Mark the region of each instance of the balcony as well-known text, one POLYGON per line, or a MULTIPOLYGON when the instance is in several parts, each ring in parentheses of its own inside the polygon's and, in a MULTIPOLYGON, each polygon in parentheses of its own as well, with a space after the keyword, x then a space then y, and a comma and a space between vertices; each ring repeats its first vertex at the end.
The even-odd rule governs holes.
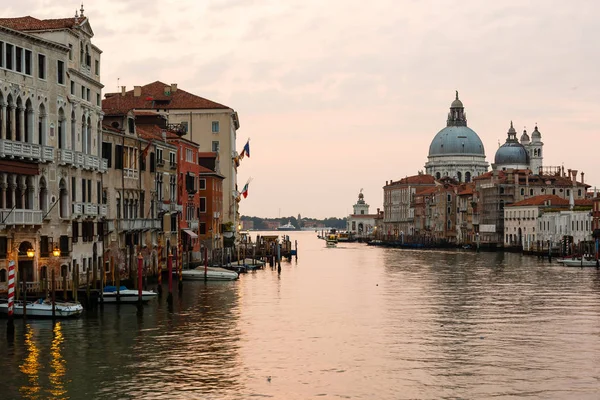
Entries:
POLYGON ((165 163, 164 159, 160 158, 157 158, 156 161, 156 165, 162 167, 163 167, 165 163))
POLYGON ((108 206, 104 204, 98 206, 99 212, 99 216, 104 217, 106 217, 108 212, 108 206))
POLYGON ((37 225, 41 225, 42 223, 43 212, 40 210, 16 209, 11 210, 9 209, 2 209, 0 212, 0 224, 5 225, 30 225, 28 226, 37 225))
POLYGON ((98 216, 98 205, 93 203, 83 203, 84 208, 84 212, 86 216, 94 217, 98 216))
POLYGON ((3 139, 0 139, 0 157, 5 158, 14 158, 42 162, 54 162, 54 148, 49 146, 45 146, 37 144, 27 143, 3 139))
POLYGON ((107 160, 94 155, 86 154, 68 149, 59 149, 59 164, 64 165, 70 165, 74 168, 78 168, 103 172, 106 172, 107 168, 107 160))
POLYGON ((139 171, 134 169, 125 168, 123 171, 125 178, 127 178, 138 179, 139 175, 139 171))
POLYGON ((133 231, 157 229, 161 229, 161 221, 157 219, 130 219, 126 220, 122 220, 118 221, 118 227, 120 231, 133 231))
POLYGON ((199 221, 197 220, 188 220, 187 222, 189 229, 196 231, 198 230, 199 225, 199 221))
POLYGON ((84 203, 78 203, 74 202, 73 204, 72 202, 72 217, 78 217, 82 215, 84 211, 84 203))
POLYGON ((177 169, 177 164, 174 162, 170 162, 170 169, 175 170, 177 169))
POLYGON ((180 205, 173 203, 167 203, 159 202, 158 204, 158 208, 159 212, 172 213, 178 212, 182 212, 184 210, 183 209, 182 205, 180 205))

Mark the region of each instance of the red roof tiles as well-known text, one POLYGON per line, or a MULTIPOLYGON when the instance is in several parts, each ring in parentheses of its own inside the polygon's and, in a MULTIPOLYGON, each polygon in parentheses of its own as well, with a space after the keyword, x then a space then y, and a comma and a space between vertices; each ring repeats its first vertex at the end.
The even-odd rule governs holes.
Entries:
POLYGON ((548 201, 550 203, 547 205, 557 206, 564 206, 569 204, 569 201, 560 197, 556 195, 539 195, 508 205, 508 207, 521 206, 533 206, 546 205, 548 201))
POLYGON ((106 94, 106 98, 102 102, 103 111, 108 115, 116 114, 126 112, 133 109, 140 110, 165 109, 229 109, 229 107, 195 95, 178 88, 176 91, 169 91, 169 94, 165 94, 165 88, 171 86, 159 81, 157 81, 141 87, 141 94, 138 96, 134 96, 134 90, 127 91, 124 96, 120 93, 112 93, 106 94))
POLYGON ((0 25, 18 31, 32 31, 45 30, 66 29, 73 28, 74 26, 82 23, 87 18, 75 18, 51 19, 41 20, 28 16, 23 17, 11 18, 0 18, 0 25))

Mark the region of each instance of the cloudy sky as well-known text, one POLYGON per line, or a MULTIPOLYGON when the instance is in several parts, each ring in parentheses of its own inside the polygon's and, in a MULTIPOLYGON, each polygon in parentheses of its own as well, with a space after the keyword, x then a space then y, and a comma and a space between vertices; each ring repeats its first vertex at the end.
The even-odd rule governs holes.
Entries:
MULTIPOLYGON (((94 43, 103 50, 102 78, 106 91, 116 91, 119 85, 142 85, 159 80, 234 108, 239 113, 238 150, 251 137, 251 158, 243 160, 239 173, 240 186, 252 176, 248 198, 241 201, 241 214, 270 217, 297 215, 316 217, 342 217, 349 213, 361 187, 373 213, 382 204, 384 181, 412 175, 423 169, 432 137, 445 126, 447 111, 457 89, 466 109, 469 126, 481 136, 490 163, 512 120, 518 130, 531 132, 537 122, 545 145, 544 163, 586 172, 586 183, 600 187, 598 148, 600 141, 600 2, 594 0, 560 1, 375 0, 368 2, 361 0, 96 0, 83 3, 95 34, 94 43)), ((74 15, 80 4, 47 0, 22 0, 3 5, 0 16, 7 17, 30 15, 39 18, 60 18, 74 15)))

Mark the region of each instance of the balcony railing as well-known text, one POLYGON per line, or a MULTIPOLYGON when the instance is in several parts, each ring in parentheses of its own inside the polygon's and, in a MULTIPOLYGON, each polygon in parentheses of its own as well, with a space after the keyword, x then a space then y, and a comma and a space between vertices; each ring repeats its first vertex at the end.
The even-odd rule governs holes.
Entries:
POLYGON ((139 171, 137 170, 126 168, 122 171, 124 171, 124 175, 126 178, 130 178, 137 179, 139 175, 139 171))
POLYGON ((85 209, 85 215, 88 216, 94 216, 94 217, 98 215, 98 205, 93 203, 84 203, 85 209))
POLYGON ((161 229, 161 221, 156 219, 129 219, 127 220, 122 220, 118 221, 118 226, 119 230, 123 231, 136 230, 142 230, 161 229))
POLYGON ((198 231, 199 221, 197 220, 188 220, 187 222, 190 229, 198 231))
POLYGON ((16 209, 11 210, 9 209, 0 209, 0 224, 7 225, 41 225, 42 223, 43 212, 40 210, 16 209))
POLYGON ((158 208, 160 212, 167 212, 171 213, 176 212, 181 212, 184 210, 183 209, 182 205, 180 205, 173 203, 167 203, 159 202, 158 204, 158 208))
POLYGON ((7 158, 14 158, 44 162, 54 162, 54 148, 49 146, 45 146, 37 144, 27 143, 3 139, 0 139, 0 157, 7 158))
POLYGON ((68 149, 59 149, 59 164, 66 165, 70 165, 75 168, 79 168, 98 171, 102 172, 106 172, 107 168, 107 160, 94 155, 86 154, 72 150, 68 149))
POLYGON ((83 214, 84 210, 84 203, 72 203, 72 216, 77 217, 75 216, 80 216, 83 214))
POLYGON ((106 217, 108 212, 108 208, 107 205, 103 204, 101 205, 99 205, 99 215, 103 217, 106 217))
POLYGON ((170 169, 175 170, 177 168, 177 164, 174 162, 170 162, 170 169))

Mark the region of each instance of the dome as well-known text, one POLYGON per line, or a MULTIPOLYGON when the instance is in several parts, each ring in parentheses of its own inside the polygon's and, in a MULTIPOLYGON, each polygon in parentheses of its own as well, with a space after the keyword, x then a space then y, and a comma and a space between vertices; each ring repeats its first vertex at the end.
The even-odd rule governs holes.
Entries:
POLYGON ((537 125, 536 124, 534 131, 532 133, 532 140, 535 141, 540 141, 541 139, 541 134, 538 129, 537 125))
POLYGON ((527 152, 523 145, 519 143, 514 143, 506 143, 500 147, 497 151, 495 155, 495 164, 500 165, 514 164, 521 165, 529 165, 529 157, 527 152))
POLYGON ((429 156, 436 156, 456 154, 457 155, 472 155, 485 156, 484 147, 482 142, 478 135, 471 129, 466 126, 448 126, 438 132, 432 141, 429 150, 429 156))
POLYGON ((528 144, 530 142, 530 138, 525 129, 522 134, 520 140, 522 144, 528 144))
POLYGON ((456 91, 456 95, 455 100, 451 103, 451 107, 449 108, 464 108, 462 101, 459 99, 458 95, 458 91, 456 91))
MULTIPOLYGON (((507 140, 497 151, 495 155, 495 165, 529 165, 529 156, 524 146, 516 140, 516 131, 511 120, 510 128, 507 133, 507 140)), ((527 135, 525 131, 524 136, 527 135)))

